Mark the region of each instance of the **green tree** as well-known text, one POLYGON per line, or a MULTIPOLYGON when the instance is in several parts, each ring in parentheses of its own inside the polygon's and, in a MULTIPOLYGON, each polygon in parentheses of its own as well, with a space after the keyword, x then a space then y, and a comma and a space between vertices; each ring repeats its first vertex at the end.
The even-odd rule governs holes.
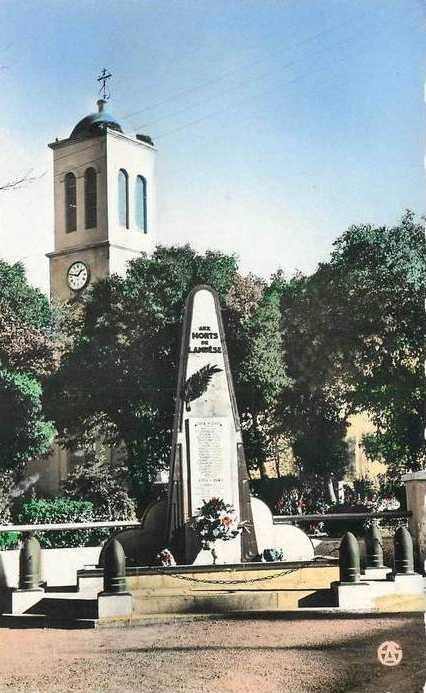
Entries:
POLYGON ((283 335, 289 374, 293 379, 293 386, 284 388, 281 400, 281 418, 293 441, 294 451, 302 469, 309 467, 342 475, 348 455, 343 442, 349 414, 367 412, 378 432, 366 436, 364 443, 368 456, 387 462, 391 476, 398 476, 406 470, 424 467, 422 368, 425 319, 423 301, 426 279, 424 231, 411 212, 406 212, 396 227, 351 226, 335 243, 330 261, 319 265, 317 271, 307 278, 299 274, 283 287, 282 298, 283 335))
POLYGON ((124 442, 133 488, 141 497, 146 494, 157 471, 168 466, 181 327, 185 301, 190 289, 197 284, 209 283, 217 290, 222 300, 230 288, 236 269, 236 260, 231 256, 210 252, 202 256, 186 246, 182 248, 157 248, 151 258, 143 257, 131 262, 125 278, 114 276, 98 282, 84 296, 69 325, 70 340, 58 371, 51 379, 46 400, 47 409, 54 419, 63 444, 71 449, 90 446, 98 439, 111 446, 124 442))
POLYGON ((83 498, 92 502, 98 520, 130 520, 135 519, 135 502, 128 496, 127 485, 127 468, 122 464, 109 462, 104 450, 88 449, 82 457, 81 463, 74 466, 71 472, 63 482, 62 487, 64 497, 76 500, 83 498))
POLYGON ((291 442, 296 463, 301 474, 309 478, 318 477, 328 488, 330 497, 334 502, 333 478, 342 478, 347 468, 349 461, 347 444, 344 439, 347 427, 347 417, 344 380, 342 376, 345 366, 333 328, 333 322, 327 299, 328 285, 318 273, 308 277, 298 274, 286 284, 281 286, 282 294, 281 308, 282 312, 282 330, 288 373, 291 380, 282 390, 280 398, 280 418, 283 430, 291 442))
MULTIPOLYGON (((281 356, 270 358, 256 374, 254 363, 257 354, 262 357, 261 349, 250 344, 250 335, 256 332, 250 321, 257 320, 258 328, 274 324, 277 337, 270 344, 269 351, 280 347, 279 322, 277 315, 277 302, 272 306, 270 299, 264 298, 264 289, 253 277, 244 281, 238 273, 235 257, 210 251, 202 255, 187 246, 179 248, 158 247, 150 258, 145 257, 132 261, 125 278, 114 276, 96 283, 84 297, 69 325, 70 340, 57 373, 51 378, 46 399, 47 410, 54 419, 63 444, 70 448, 88 447, 99 439, 110 445, 125 444, 133 491, 140 497, 146 495, 157 471, 168 466, 170 449, 182 323, 186 298, 193 287, 199 284, 210 284, 218 293, 222 306, 232 369, 236 379, 237 398, 241 411, 245 413, 253 400, 253 388, 266 391, 257 407, 268 406, 272 400, 269 391, 268 378, 279 379, 275 370, 282 367, 281 356), (264 300, 263 317, 257 311, 264 300), (246 379, 239 374, 247 370, 246 379)), ((279 386, 275 383, 271 389, 275 392, 279 386)))
POLYGON ((273 457, 281 436, 281 427, 277 413, 278 397, 283 387, 289 382, 285 369, 281 328, 280 295, 274 285, 263 285, 259 299, 250 314, 242 313, 238 337, 243 348, 240 361, 234 370, 239 402, 245 447, 250 468, 259 470, 262 476, 266 476, 265 462, 273 457))
POLYGON ((350 364, 347 369, 348 401, 353 411, 367 411, 376 427, 378 433, 366 437, 364 442, 367 453, 371 458, 380 458, 387 463, 390 475, 398 477, 405 471, 423 468, 426 462, 423 433, 424 399, 424 375, 423 370, 425 325, 424 297, 426 286, 426 250, 423 225, 416 222, 414 213, 408 210, 395 227, 353 226, 337 240, 330 264, 330 270, 336 291, 329 291, 329 300, 332 311, 339 302, 337 328, 340 334, 341 348, 350 364))
POLYGON ((42 392, 44 382, 55 366, 55 345, 52 338, 54 331, 54 320, 46 297, 27 283, 23 266, 19 263, 12 265, 0 260, 0 470, 16 470, 17 477, 21 473, 26 462, 36 456, 47 452, 52 442, 54 431, 52 424, 45 417, 42 408, 42 392))

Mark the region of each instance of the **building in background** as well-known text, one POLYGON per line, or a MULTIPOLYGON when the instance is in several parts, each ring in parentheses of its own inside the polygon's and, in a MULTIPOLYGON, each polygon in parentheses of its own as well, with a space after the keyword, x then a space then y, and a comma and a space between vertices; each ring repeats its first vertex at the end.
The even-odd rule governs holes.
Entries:
POLYGON ((124 133, 118 121, 105 110, 106 101, 102 99, 97 101, 99 111, 83 118, 76 124, 69 137, 49 144, 54 156, 54 251, 48 254, 50 265, 50 297, 68 301, 92 282, 114 273, 124 275, 128 261, 143 252, 149 253, 154 249, 156 224, 154 166, 156 151, 150 138, 143 135, 130 136, 124 133))
MULTIPOLYGON (((150 137, 138 134, 134 138, 125 133, 116 118, 105 110, 106 99, 98 99, 98 112, 87 115, 76 124, 69 137, 49 144, 54 156, 54 250, 48 254, 50 266, 50 294, 52 300, 66 301, 77 296, 93 282, 115 273, 125 275, 128 261, 144 253, 150 254, 155 246, 156 229, 155 162, 156 150, 150 137)), ((33 460, 32 473, 38 474, 38 491, 48 495, 57 494, 63 481, 72 467, 82 459, 79 453, 71 453, 56 446, 48 460, 33 460)), ((122 458, 123 450, 119 448, 108 451, 112 458, 122 458)))

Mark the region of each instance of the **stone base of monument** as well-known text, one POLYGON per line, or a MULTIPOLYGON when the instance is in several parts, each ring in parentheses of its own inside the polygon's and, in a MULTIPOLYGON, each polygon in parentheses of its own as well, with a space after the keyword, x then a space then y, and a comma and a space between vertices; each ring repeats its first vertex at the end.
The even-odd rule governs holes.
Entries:
POLYGON ((128 590, 132 593, 134 606, 133 615, 200 613, 226 613, 234 611, 269 610, 295 610, 304 606, 332 605, 328 599, 330 581, 337 577, 338 569, 336 564, 320 564, 303 562, 281 563, 238 564, 226 566, 177 566, 173 568, 155 569, 134 568, 127 571, 128 590))
MULTIPOLYGON (((215 543, 216 563, 218 566, 223 565, 239 563, 241 549, 239 544, 231 540, 229 541, 218 540, 215 543)), ((210 550, 200 550, 195 559, 193 565, 213 565, 213 556, 210 550)))
POLYGON ((386 580, 388 575, 392 573, 392 569, 388 567, 375 568, 373 567, 366 567, 363 574, 361 574, 361 580, 367 580, 365 581, 374 580, 386 580))
POLYGON ((37 588, 31 589, 25 589, 9 588, 1 594, 0 612, 3 614, 12 614, 16 615, 25 613, 42 600, 45 594, 45 590, 41 587, 37 588))
MULTIPOLYGON (((164 535, 165 519, 167 512, 167 500, 164 498, 150 504, 145 510, 142 519, 140 527, 132 527, 124 529, 114 533, 114 537, 118 539, 122 546, 126 557, 126 564, 139 566, 142 565, 153 565, 155 562, 155 556, 164 546, 164 535)), ((99 565, 103 567, 104 554, 108 541, 104 545, 99 558, 99 565)))
POLYGON ((132 604, 132 595, 129 593, 114 594, 102 592, 98 594, 97 604, 98 606, 98 619, 105 619, 130 617, 133 611, 132 604))
POLYGON ((373 592, 369 583, 365 582, 352 583, 334 582, 331 587, 335 600, 335 605, 340 608, 347 610, 353 610, 374 609, 374 605, 373 592))
POLYGON ((370 582, 364 580, 358 583, 346 583, 336 582, 331 585, 336 605, 343 609, 365 609, 388 612, 415 611, 426 611, 426 602, 424 592, 424 581, 422 576, 417 574, 407 575, 394 575, 388 574, 387 579, 381 580, 374 579, 370 582))
MULTIPOLYGON (((282 524, 274 524, 272 513, 267 505, 261 500, 252 496, 250 500, 259 556, 265 549, 281 548, 283 552, 285 561, 310 561, 314 559, 314 547, 312 541, 304 531, 295 526, 282 524)), ((145 512, 141 527, 123 529, 114 535, 122 544, 126 557, 127 566, 153 565, 155 561, 155 555, 164 547, 164 520, 167 509, 167 501, 163 499, 152 504, 145 512)), ((217 565, 226 565, 240 563, 240 542, 235 540, 215 542, 215 549, 218 556, 217 565)), ((202 551, 194 555, 194 565, 210 565, 214 562, 210 551, 202 551)), ((103 566, 103 556, 106 544, 101 552, 99 564, 103 566)))
POLYGON ((272 513, 267 505, 261 500, 255 497, 251 497, 251 504, 253 519, 253 523, 255 527, 258 550, 260 555, 265 549, 274 548, 278 548, 282 549, 284 556, 283 561, 309 561, 314 559, 314 546, 311 540, 305 532, 299 528, 292 525, 278 524, 274 524, 272 513))
MULTIPOLYGON (((179 614, 226 613, 234 611, 273 610, 296 610, 302 607, 330 607, 334 605, 331 598, 330 583, 338 577, 338 562, 285 562, 239 564, 223 566, 179 566, 163 568, 151 567, 127 567, 127 585, 133 601, 132 619, 157 614, 179 614)), ((79 571, 79 590, 88 594, 95 586, 95 581, 101 579, 103 570, 99 568, 89 571, 79 571), (87 580, 88 586, 83 586, 87 580)), ((110 618, 126 616, 115 612, 110 618)), ((105 619, 107 613, 102 612, 105 619)))

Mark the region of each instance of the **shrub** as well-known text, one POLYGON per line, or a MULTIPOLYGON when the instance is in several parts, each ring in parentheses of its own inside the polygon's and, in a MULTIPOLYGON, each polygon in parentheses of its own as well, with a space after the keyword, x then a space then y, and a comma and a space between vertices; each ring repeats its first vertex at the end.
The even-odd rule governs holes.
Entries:
MULTIPOLYGON (((355 519, 341 520, 326 519, 326 515, 323 522, 324 530, 329 536, 336 537, 340 537, 349 531, 357 536, 361 536, 364 534, 366 526, 366 520, 362 518, 358 520, 355 519)), ((362 513, 371 512, 371 507, 363 504, 357 504, 353 505, 344 503, 335 505, 331 508, 330 512, 335 513, 362 513)))
MULTIPOLYGON (((6 525, 12 523, 12 518, 11 509, 13 501, 16 496, 16 487, 14 481, 14 475, 12 471, 2 471, 0 474, 0 524, 6 525)), ((0 532, 0 551, 12 550, 18 547, 20 540, 20 534, 16 532, 0 532)))
POLYGON ((8 550, 12 550, 17 548, 20 542, 21 536, 20 538, 20 533, 16 532, 2 532, 0 535, 0 551, 8 550))
MULTIPOLYGON (((0 472, 0 524, 7 524, 11 522, 11 505, 13 494, 14 482, 13 473, 10 471, 0 472)), ((1 540, 1 533, 0 538, 1 540)))
POLYGON ((71 499, 79 499, 83 497, 92 503, 97 519, 106 521, 121 520, 133 520, 136 516, 136 508, 134 500, 129 496, 127 488, 127 470, 125 466, 109 463, 106 458, 105 451, 97 451, 90 449, 85 451, 83 460, 80 464, 75 466, 61 486, 65 497, 71 499))
MULTIPOLYGON (((332 506, 327 497, 323 480, 316 476, 305 477, 301 478, 294 475, 287 475, 279 478, 254 480, 250 481, 252 493, 266 502, 274 515, 317 514, 322 514, 328 511, 332 506)), ((299 524, 303 530, 309 533, 317 533, 323 530, 323 523, 319 521, 308 524, 304 522, 299 524)))
MULTIPOLYGON (((373 479, 366 477, 353 480, 353 489, 348 486, 345 487, 345 502, 344 506, 337 506, 334 512, 379 512, 393 510, 406 510, 406 505, 405 488, 401 483, 392 479, 388 479, 385 475, 380 475, 373 479)), ((388 519, 382 519, 377 522, 383 530, 395 530, 400 524, 406 521, 400 518, 388 519)), ((359 535, 369 522, 369 520, 359 521, 354 521, 353 529, 350 529, 350 520, 349 525, 341 522, 342 527, 349 527, 346 531, 354 531, 359 535)), ((332 525, 328 524, 330 530, 332 525)))
POLYGON ((378 477, 379 488, 378 486, 378 500, 380 505, 380 509, 386 510, 389 509, 396 509, 400 508, 405 511, 406 507, 406 494, 405 485, 399 481, 388 477, 384 474, 380 474, 378 477))
MULTIPOLYGON (((49 524, 79 522, 92 522, 96 520, 93 503, 85 500, 72 500, 65 498, 43 499, 34 498, 23 503, 16 521, 21 524, 49 524)), ((108 535, 108 531, 85 529, 83 530, 36 532, 42 548, 58 548, 92 546, 99 545, 101 539, 108 535)))
MULTIPOLYGON (((0 524, 5 525, 12 524, 12 517, 15 511, 17 505, 24 494, 37 480, 37 476, 33 475, 21 478, 20 481, 16 481, 17 474, 11 471, 2 471, 0 474, 0 524)), ((21 536, 19 532, 9 532, 0 532, 0 550, 11 550, 17 548, 21 540, 21 536)))

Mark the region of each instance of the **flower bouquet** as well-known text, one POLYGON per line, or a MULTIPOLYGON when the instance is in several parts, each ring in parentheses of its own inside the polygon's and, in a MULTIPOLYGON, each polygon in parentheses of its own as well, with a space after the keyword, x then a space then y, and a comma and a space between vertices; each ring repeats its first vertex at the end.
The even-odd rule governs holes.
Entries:
POLYGON ((175 566, 176 562, 173 555, 169 549, 165 548, 164 547, 156 556, 157 560, 161 566, 175 566))
POLYGON ((219 539, 225 541, 230 540, 238 536, 244 531, 248 531, 247 522, 239 522, 235 509, 229 504, 225 503, 223 499, 217 498, 212 498, 207 501, 203 500, 203 505, 199 508, 191 523, 192 528, 197 534, 201 541, 202 548, 210 551, 213 559, 213 564, 216 564, 217 556, 215 548, 215 542, 219 539))

